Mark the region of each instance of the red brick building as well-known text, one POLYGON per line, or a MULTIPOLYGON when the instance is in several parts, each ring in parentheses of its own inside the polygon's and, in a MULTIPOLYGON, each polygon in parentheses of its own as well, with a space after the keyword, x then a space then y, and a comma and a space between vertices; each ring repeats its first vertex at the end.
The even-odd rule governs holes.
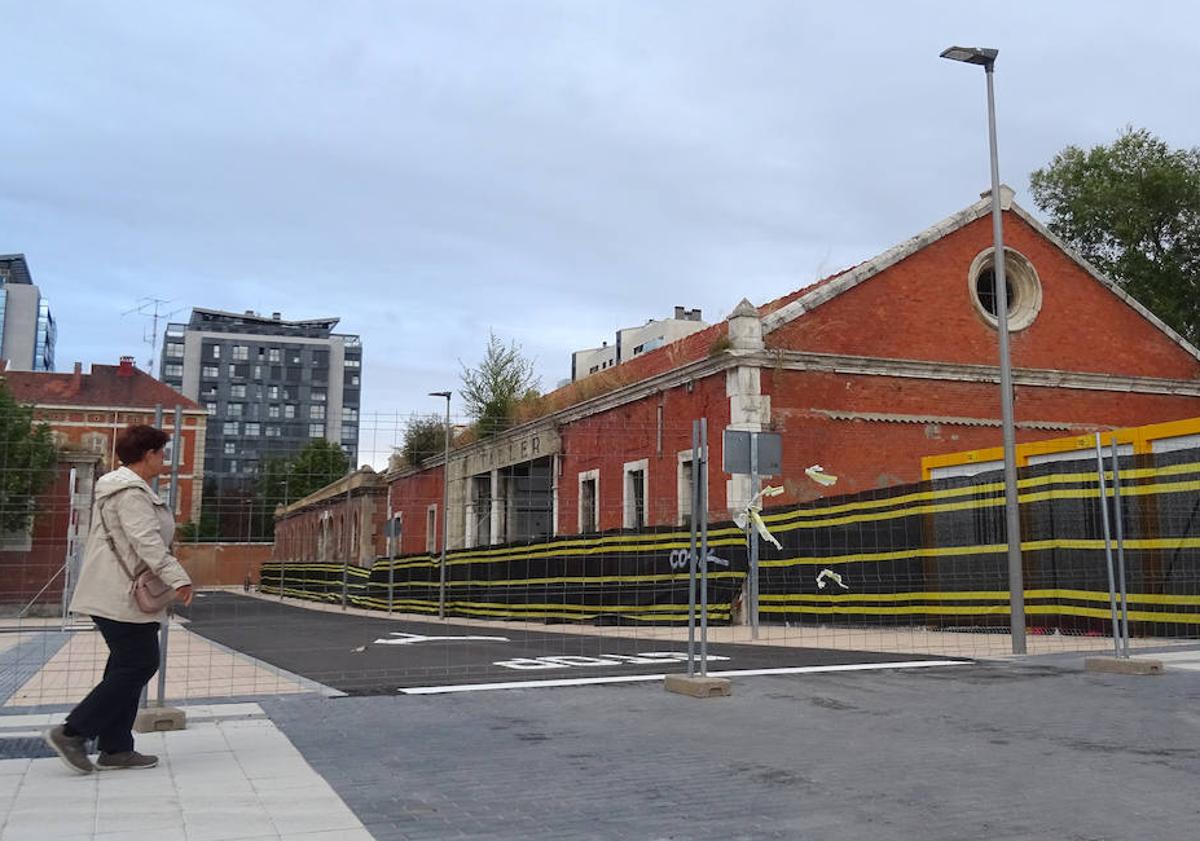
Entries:
POLYGON ((0 609, 6 612, 28 607, 34 614, 62 613, 65 588, 69 588, 73 575, 77 575, 82 557, 82 550, 90 525, 90 502, 96 478, 100 475, 99 456, 91 452, 62 452, 50 484, 36 499, 34 516, 27 531, 0 534, 0 609))
POLYGON ((376 558, 384 556, 388 549, 386 529, 387 507, 387 487, 384 477, 365 466, 314 493, 278 510, 276 514, 275 544, 274 559, 312 562, 348 560, 355 565, 369 567, 376 558))
MULTIPOLYGON (((203 489, 204 449, 207 415, 202 407, 148 374, 137 369, 131 358, 125 357, 119 365, 93 365, 86 375, 78 362, 71 373, 5 371, 0 377, 17 402, 33 406, 35 420, 49 425, 56 445, 62 450, 88 452, 100 456, 99 470, 105 473, 119 464, 115 451, 116 436, 130 424, 154 423, 156 405, 163 408, 162 428, 173 436, 172 452, 181 454, 176 515, 178 523, 198 520, 203 489), (183 408, 183 424, 177 435, 174 427, 174 410, 177 405, 183 408)), ((166 494, 166 479, 160 489, 166 494)))
MULTIPOLYGON (((783 437, 783 473, 773 481, 787 490, 771 503, 783 506, 825 495, 853 493, 921 480, 921 457, 999 445, 1000 422, 990 200, 988 196, 867 262, 759 307, 743 301, 725 321, 544 397, 544 415, 492 438, 454 449, 448 459, 450 549, 612 529, 683 523, 687 517, 692 419, 708 418, 710 450, 709 497, 713 518, 726 520, 748 497, 749 478, 722 473, 721 436, 726 428, 779 431, 783 437), (830 490, 806 479, 804 469, 817 463, 840 479, 830 490)), ((1200 352, 1069 249, 1018 204, 1006 187, 1002 196, 1018 441, 1185 418, 1200 414, 1200 352)), ((443 466, 441 457, 388 474, 390 515, 398 524, 400 553, 432 552, 440 547, 443 466)))

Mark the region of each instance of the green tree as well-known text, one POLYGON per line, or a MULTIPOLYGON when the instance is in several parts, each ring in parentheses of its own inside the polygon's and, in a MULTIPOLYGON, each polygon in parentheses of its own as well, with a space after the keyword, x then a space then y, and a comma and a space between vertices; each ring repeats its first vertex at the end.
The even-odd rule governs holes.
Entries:
POLYGON ((12 396, 5 384, 0 379, 0 532, 19 532, 29 528, 34 514, 36 497, 53 482, 57 453, 48 425, 33 423, 33 407, 20 405, 12 396))
POLYGON ((1146 130, 1128 128, 1112 143, 1085 151, 1073 145, 1062 150, 1048 166, 1031 173, 1031 192, 1040 209, 1049 215, 1049 228, 1191 343, 1200 343, 1200 148, 1175 150, 1146 130))
POLYGON ((488 345, 483 359, 475 369, 462 365, 462 388, 459 393, 466 405, 467 414, 472 418, 479 437, 487 437, 508 428, 512 423, 513 412, 519 401, 537 396, 540 382, 534 373, 532 361, 525 357, 520 346, 514 341, 506 345, 490 330, 488 345))
POLYGON ((348 456, 343 448, 336 443, 321 439, 311 441, 290 461, 289 488, 292 494, 291 500, 295 501, 316 491, 347 474, 351 467, 348 456))
POLYGON ((274 513, 277 506, 293 503, 346 475, 350 468, 348 456, 338 444, 321 439, 314 439, 292 458, 280 457, 267 459, 262 462, 256 482, 257 534, 267 536, 273 534, 274 513))
POLYGON ((273 535, 274 531, 274 516, 277 506, 290 504, 300 498, 296 493, 298 486, 293 489, 296 480, 292 474, 292 461, 286 457, 265 458, 260 464, 256 484, 256 495, 253 534, 263 537, 273 535))
POLYGON ((442 453, 444 449, 446 428, 444 420, 434 415, 412 417, 406 424, 401 448, 401 452, 408 464, 417 465, 426 458, 442 453))
MULTIPOLYGON (((221 540, 218 518, 212 506, 202 504, 198 521, 182 523, 176 531, 176 539, 182 543, 211 542, 221 540)), ((270 530, 263 532, 260 527, 258 534, 271 534, 270 530)))

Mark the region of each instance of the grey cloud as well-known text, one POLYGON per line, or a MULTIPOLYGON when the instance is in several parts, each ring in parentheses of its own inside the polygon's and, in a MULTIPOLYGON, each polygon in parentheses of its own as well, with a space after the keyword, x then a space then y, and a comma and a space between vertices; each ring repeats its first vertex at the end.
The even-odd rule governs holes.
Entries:
POLYGON ((366 414, 424 410, 426 392, 457 383, 458 359, 476 359, 491 325, 535 353, 547 387, 569 371, 569 353, 680 304, 703 307, 709 319, 722 317, 742 295, 767 300, 879 252, 971 201, 988 182, 982 73, 936 58, 949 42, 990 42, 1002 48, 997 77, 1003 178, 1022 192, 1028 174, 1066 144, 1105 142, 1125 123, 1145 125, 1180 146, 1196 144, 1196 125, 1188 109, 1197 11, 1174 3, 1007 3, 1001 9, 953 2, 804 4, 789 2, 479 2, 227 3, 5 4, 7 74, 20 83, 0 87, 0 251, 25 251, 60 320, 60 359, 104 362, 140 347, 142 324, 118 316, 144 294, 228 309, 281 310, 291 316, 340 315, 343 329, 364 335, 366 414))

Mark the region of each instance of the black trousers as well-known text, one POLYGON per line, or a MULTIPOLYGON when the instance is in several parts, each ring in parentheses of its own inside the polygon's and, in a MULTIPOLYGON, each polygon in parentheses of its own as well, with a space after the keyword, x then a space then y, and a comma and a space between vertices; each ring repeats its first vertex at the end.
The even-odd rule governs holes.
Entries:
POLYGON ((105 753, 119 753, 133 750, 132 726, 136 717, 142 690, 157 671, 159 664, 159 623, 127 623, 99 617, 92 617, 110 650, 102 680, 68 715, 67 724, 76 732, 88 738, 98 738, 99 749, 105 753))

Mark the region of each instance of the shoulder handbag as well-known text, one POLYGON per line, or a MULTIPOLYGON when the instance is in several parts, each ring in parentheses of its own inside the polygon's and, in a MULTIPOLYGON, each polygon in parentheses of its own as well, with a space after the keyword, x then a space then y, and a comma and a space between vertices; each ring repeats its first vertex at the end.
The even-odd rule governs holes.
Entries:
POLYGON ((110 550, 131 582, 130 593, 136 605, 143 613, 156 614, 172 603, 175 595, 175 589, 164 582, 148 567, 136 575, 127 565, 116 545, 104 516, 104 504, 97 505, 100 523, 104 531, 105 538, 110 550))

